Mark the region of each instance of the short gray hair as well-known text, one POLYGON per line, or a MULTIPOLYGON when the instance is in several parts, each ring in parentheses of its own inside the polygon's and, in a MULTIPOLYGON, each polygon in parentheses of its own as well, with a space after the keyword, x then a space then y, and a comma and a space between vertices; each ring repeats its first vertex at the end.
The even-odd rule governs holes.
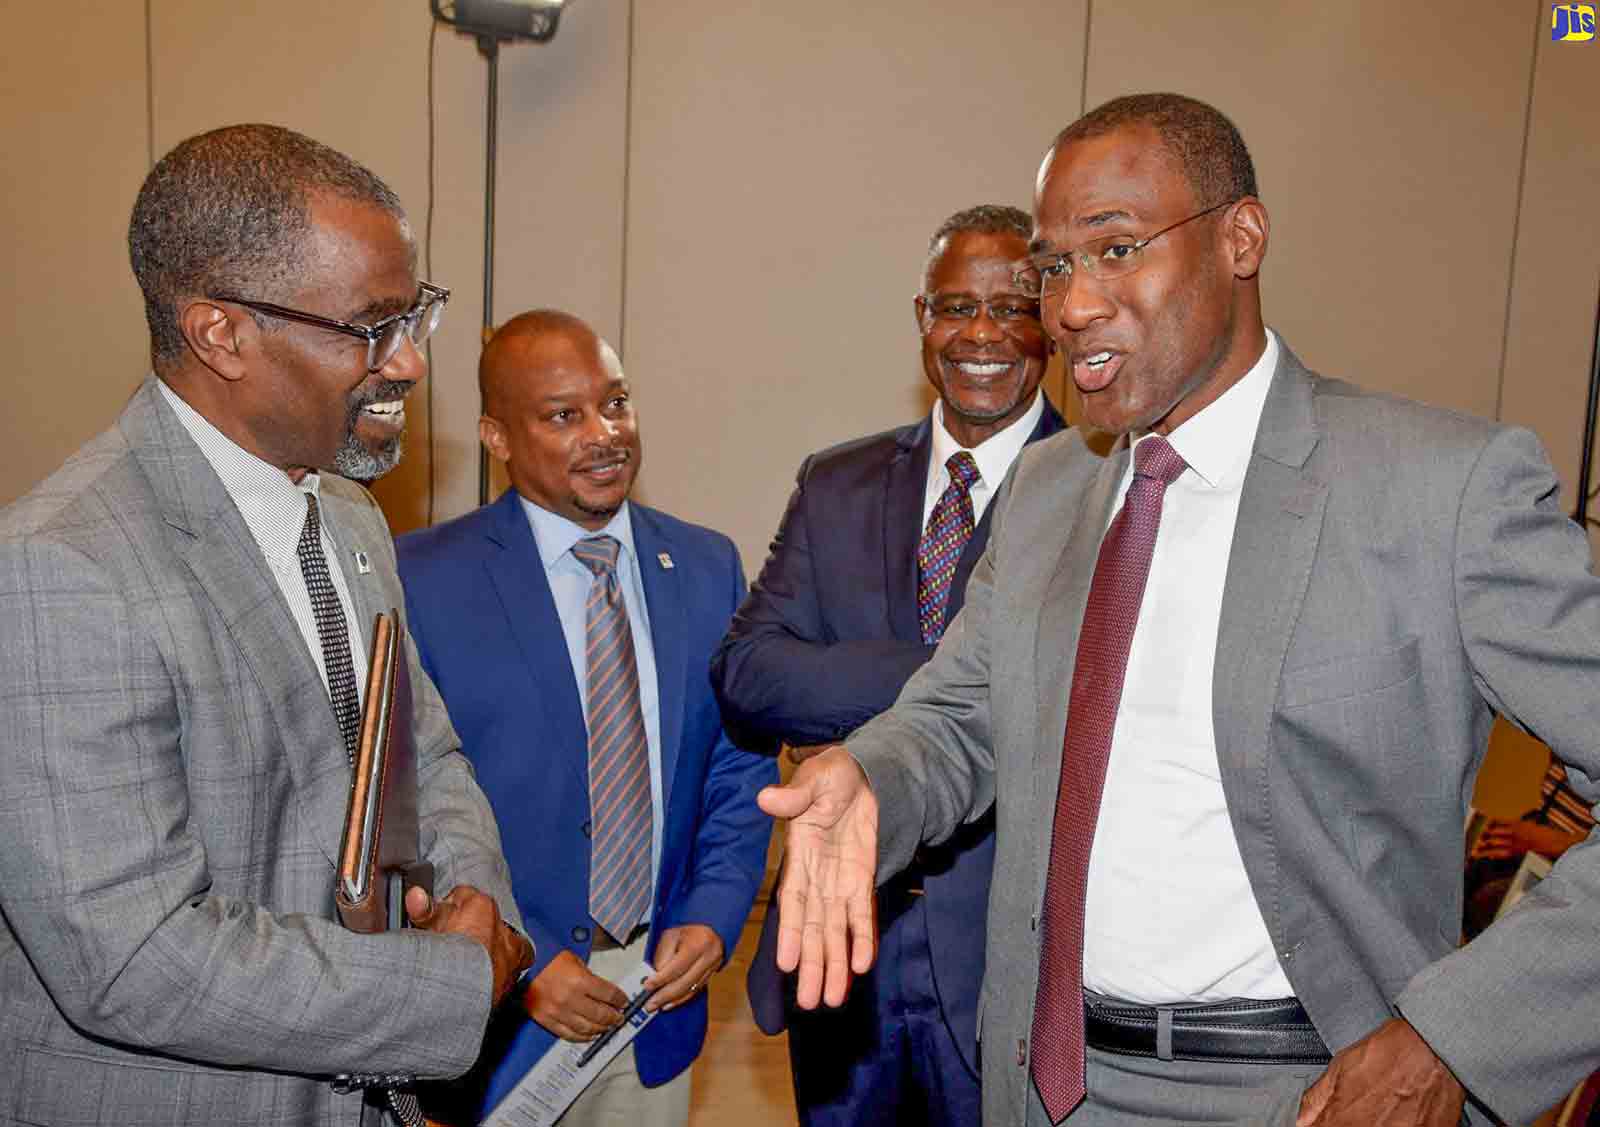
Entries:
POLYGON ((178 302, 187 297, 225 294, 281 302, 293 291, 311 224, 311 204, 316 197, 330 196, 373 205, 405 221, 398 195, 375 174, 348 156, 292 130, 265 124, 243 124, 214 130, 183 141, 156 163, 142 185, 131 215, 128 237, 131 265, 144 297, 153 364, 159 369, 180 357, 185 344, 178 323, 178 302))
POLYGON ((1026 241, 1032 236, 1032 218, 1026 211, 1009 205, 982 204, 963 209, 951 215, 941 223, 930 238, 922 275, 924 291, 926 287, 928 273, 947 240, 957 233, 968 232, 1015 235, 1026 241))

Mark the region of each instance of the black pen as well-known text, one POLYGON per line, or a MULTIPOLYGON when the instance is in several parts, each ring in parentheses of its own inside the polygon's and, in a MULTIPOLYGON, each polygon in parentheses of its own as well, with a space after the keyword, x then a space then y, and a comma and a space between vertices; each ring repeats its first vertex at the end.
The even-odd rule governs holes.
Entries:
POLYGON ((596 1038, 582 1054, 576 1063, 576 1068, 583 1069, 613 1037, 630 1022, 654 992, 654 988, 643 988, 630 999, 618 1024, 596 1038))

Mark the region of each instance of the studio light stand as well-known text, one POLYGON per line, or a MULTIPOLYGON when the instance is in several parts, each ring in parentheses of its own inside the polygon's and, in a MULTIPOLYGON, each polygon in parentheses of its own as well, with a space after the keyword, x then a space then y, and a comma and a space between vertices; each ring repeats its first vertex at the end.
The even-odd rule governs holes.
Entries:
MULTIPOLYGON (((500 44, 521 41, 548 42, 555 36, 565 0, 428 0, 433 18, 476 40, 478 50, 487 62, 485 197, 483 291, 481 345, 486 345, 494 330, 493 312, 495 201, 497 149, 498 68, 500 44)), ((488 503, 490 467, 488 451, 479 444, 479 505, 488 503)))

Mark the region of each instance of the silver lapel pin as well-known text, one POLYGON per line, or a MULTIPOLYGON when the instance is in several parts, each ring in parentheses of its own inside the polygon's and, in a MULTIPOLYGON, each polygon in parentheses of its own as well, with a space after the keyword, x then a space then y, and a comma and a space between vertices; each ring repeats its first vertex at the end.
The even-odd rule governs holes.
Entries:
POLYGON ((370 560, 366 552, 359 550, 354 550, 353 554, 358 574, 369 574, 372 570, 370 560))

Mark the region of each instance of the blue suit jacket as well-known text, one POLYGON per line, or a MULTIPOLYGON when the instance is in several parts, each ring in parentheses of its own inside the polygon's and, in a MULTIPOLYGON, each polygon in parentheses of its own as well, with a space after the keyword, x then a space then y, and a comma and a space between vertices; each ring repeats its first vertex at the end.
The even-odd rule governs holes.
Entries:
MULTIPOLYGON (((930 419, 858 440, 812 455, 803 465, 767 562, 713 660, 713 680, 727 722, 748 746, 782 741, 797 745, 839 741, 893 703, 906 681, 935 651, 921 642, 916 555, 932 444, 930 419)), ((929 944, 944 1017, 974 1072, 978 1072, 976 1014, 984 963, 984 929, 994 848, 992 814, 960 831, 947 845, 924 851, 922 865, 929 944)), ((770 1033, 783 1028, 784 984, 774 962, 776 912, 770 911, 748 982, 757 1024, 770 1033)), ((990 518, 987 510, 958 562, 949 599, 947 622, 960 610, 967 581, 987 542, 990 518)), ((1029 443, 1064 429, 1065 423, 1048 401, 1029 443)))
MULTIPOLYGON (((515 897, 536 950, 535 972, 565 948, 587 960, 594 925, 588 911, 590 843, 586 729, 582 706, 552 594, 529 525, 515 490, 508 490, 497 502, 448 523, 402 537, 396 544, 411 628, 423 665, 437 685, 498 819, 515 897)), ((746 587, 736 548, 726 537, 633 502, 630 512, 657 665, 665 817, 660 872, 655 892, 649 950, 652 954, 661 929, 689 923, 709 924, 731 956, 763 875, 771 821, 755 804, 755 792, 778 778, 773 759, 736 748, 725 735, 707 672, 710 657, 746 587)), ((704 994, 654 1020, 635 1042, 639 1074, 646 1085, 662 1084, 686 1068, 699 1052, 707 1026, 704 994)), ((488 1088, 488 1107, 554 1042, 554 1036, 528 1019, 496 1034, 512 1043, 488 1088)))

